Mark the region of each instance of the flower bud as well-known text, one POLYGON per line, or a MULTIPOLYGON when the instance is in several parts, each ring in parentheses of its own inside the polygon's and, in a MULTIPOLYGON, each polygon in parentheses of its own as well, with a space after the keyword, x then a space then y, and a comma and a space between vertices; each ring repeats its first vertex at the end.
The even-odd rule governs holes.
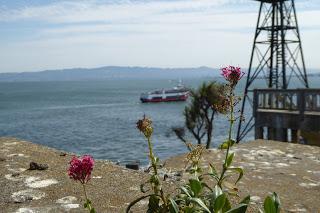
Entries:
POLYGON ((224 78, 228 81, 231 87, 235 87, 239 80, 243 77, 244 73, 245 72, 242 72, 240 67, 228 66, 221 69, 222 73, 221 73, 224 78))
POLYGON ((139 120, 138 121, 136 124, 137 128, 144 134, 146 138, 150 138, 153 132, 152 122, 151 119, 150 119, 145 116, 144 115, 143 119, 139 120))

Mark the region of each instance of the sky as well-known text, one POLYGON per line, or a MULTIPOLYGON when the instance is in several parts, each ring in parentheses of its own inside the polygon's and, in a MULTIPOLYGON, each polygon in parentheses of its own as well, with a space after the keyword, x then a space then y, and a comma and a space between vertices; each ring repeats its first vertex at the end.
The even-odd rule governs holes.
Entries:
MULTIPOLYGON (((92 0, 83 1, 78 0, 0 0, 0 72, 20 72, 81 67, 120 66, 169 67, 197 67, 201 66, 218 67, 230 64, 248 68, 249 60, 257 17, 259 3, 252 0, 92 0)), ((307 68, 320 68, 319 52, 320 46, 320 7, 319 0, 295 0, 306 64, 307 68)))

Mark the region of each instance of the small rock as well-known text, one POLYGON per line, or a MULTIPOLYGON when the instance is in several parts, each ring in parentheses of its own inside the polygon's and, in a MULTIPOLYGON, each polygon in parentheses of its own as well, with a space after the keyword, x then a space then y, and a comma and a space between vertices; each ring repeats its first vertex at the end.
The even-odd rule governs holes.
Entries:
POLYGON ((62 152, 58 155, 61 156, 66 156, 68 154, 64 152, 62 152))
POLYGON ((13 174, 6 174, 5 177, 7 180, 14 181, 20 181, 24 179, 24 176, 23 175, 19 175, 15 177, 13 177, 13 174))
POLYGON ((164 174, 163 181, 166 181, 167 177, 168 178, 170 177, 166 174, 164 174))
POLYGON ((58 208, 53 206, 44 206, 40 207, 26 207, 20 208, 14 213, 38 213, 42 212, 40 213, 56 212, 61 212, 61 209, 58 208))
POLYGON ((63 204, 62 207, 64 207, 66 209, 71 209, 78 208, 81 206, 78 204, 63 204))
POLYGON ((174 176, 178 177, 182 177, 183 175, 183 171, 178 171, 174 173, 174 176))
POLYGON ((7 166, 10 168, 6 168, 8 169, 8 171, 15 173, 20 173, 25 171, 28 169, 22 168, 11 168, 9 167, 11 166, 7 166))
POLYGON ((126 164, 125 167, 129 169, 135 170, 139 170, 139 164, 137 163, 128 163, 130 164, 126 164))
POLYGON ((35 162, 30 162, 30 165, 28 170, 44 170, 48 169, 48 165, 46 164, 39 164, 35 162))
POLYGON ((29 195, 24 195, 22 196, 18 196, 14 198, 14 202, 17 203, 22 203, 33 200, 33 197, 29 195))
POLYGON ((20 208, 15 212, 18 213, 34 213, 34 211, 32 209, 28 208, 20 208))
POLYGON ((139 191, 140 190, 139 187, 133 186, 135 187, 130 187, 129 190, 134 191, 139 191))
POLYGON ((56 201, 56 203, 63 204, 71 204, 77 201, 77 198, 73 196, 67 196, 62 198, 61 198, 56 201))
POLYGON ((258 196, 252 196, 251 199, 253 202, 257 202, 261 200, 262 199, 258 196))
POLYGON ((46 187, 51 185, 59 183, 58 182, 58 181, 54 179, 50 179, 40 180, 40 177, 29 177, 25 179, 25 182, 28 187, 33 188, 41 188, 46 187))
POLYGON ((17 177, 21 174, 19 173, 14 173, 10 176, 15 177, 17 177))
POLYGON ((40 191, 29 189, 28 190, 24 190, 16 192, 15 191, 12 195, 12 198, 15 203, 22 203, 33 200, 38 200, 44 197, 45 195, 45 193, 40 191))

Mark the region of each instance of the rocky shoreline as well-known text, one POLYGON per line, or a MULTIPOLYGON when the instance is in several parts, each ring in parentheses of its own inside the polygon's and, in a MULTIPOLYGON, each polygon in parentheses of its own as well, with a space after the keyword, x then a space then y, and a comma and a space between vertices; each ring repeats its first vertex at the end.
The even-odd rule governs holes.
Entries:
MULTIPOLYGON (((1 190, 0 201, 0 212, 17 212, 21 213, 42 212, 85 212, 82 207, 83 199, 81 186, 68 178, 67 171, 68 164, 73 154, 13 138, 0 138, 0 186, 1 190), (29 169, 31 161, 37 163, 40 168, 29 169)), ((280 195, 285 212, 320 212, 319 196, 320 192, 320 147, 260 140, 234 146, 233 150, 236 152, 235 165, 245 168, 245 176, 239 184, 241 198, 251 193, 251 203, 250 212, 256 212, 261 205, 265 196, 274 191, 280 195)), ((148 180, 148 174, 142 171, 136 171, 124 168, 108 161, 97 160, 93 173, 93 177, 88 186, 88 192, 98 212, 115 213, 124 212, 129 202, 142 195, 139 188, 140 184, 148 180)), ((175 191, 176 187, 189 178, 185 171, 185 155, 180 155, 166 160, 160 174, 167 176, 166 193, 175 191)), ((207 167, 209 162, 214 163, 219 169, 223 156, 222 150, 210 149, 203 154, 203 168, 207 167)), ((134 210, 134 212, 143 212, 147 201, 142 201, 134 210)))

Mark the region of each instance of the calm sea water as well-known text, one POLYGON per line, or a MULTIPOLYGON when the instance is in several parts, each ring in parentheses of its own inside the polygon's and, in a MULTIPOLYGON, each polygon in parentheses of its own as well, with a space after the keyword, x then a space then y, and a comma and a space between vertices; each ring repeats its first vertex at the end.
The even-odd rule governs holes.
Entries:
MULTIPOLYGON (((141 92, 153 90, 159 88, 175 87, 175 83, 169 80, 147 80, 113 79, 114 80, 96 81, 66 82, 26 82, 0 83, 0 136, 12 136, 56 148, 80 154, 90 154, 99 159, 106 159, 123 163, 139 160, 144 166, 147 162, 147 145, 144 139, 135 126, 136 121, 145 114, 153 119, 155 129, 153 138, 156 154, 162 159, 188 151, 183 143, 179 141, 171 131, 172 126, 182 126, 184 122, 182 112, 187 103, 178 102, 172 103, 142 104, 138 99, 141 92)), ((212 146, 216 146, 224 140, 228 123, 222 115, 215 118, 213 142, 212 146)), ((186 85, 194 88, 210 78, 183 79, 186 85)), ((312 87, 320 87, 320 78, 312 78, 310 83, 312 87)), ((243 89, 243 81, 238 88, 240 95, 243 89)), ((252 139, 252 131, 246 139, 252 139)), ((263 83, 258 81, 257 86, 263 83)), ((247 114, 252 113, 247 110, 247 114)))

